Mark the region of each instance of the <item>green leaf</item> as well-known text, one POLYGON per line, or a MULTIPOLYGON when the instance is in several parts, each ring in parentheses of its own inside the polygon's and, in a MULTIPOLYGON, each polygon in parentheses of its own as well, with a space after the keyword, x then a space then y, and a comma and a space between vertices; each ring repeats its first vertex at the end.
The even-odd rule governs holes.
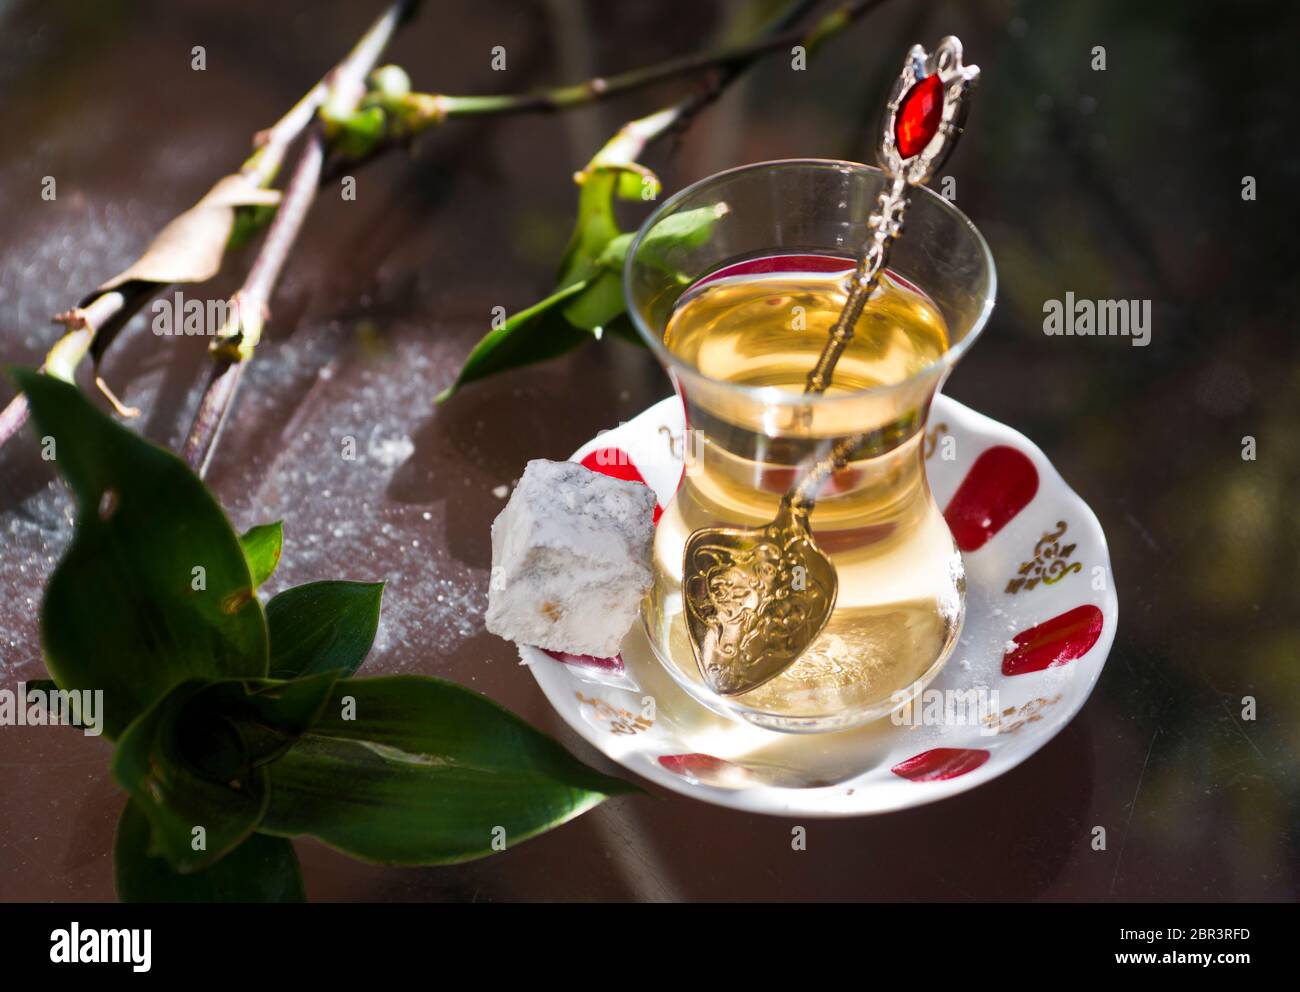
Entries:
POLYGON ((598 268, 621 275, 628 249, 636 235, 632 233, 626 233, 613 238, 607 243, 597 260, 598 268))
MULTIPOLYGON (((643 241, 640 247, 639 261, 670 269, 674 268, 668 255, 670 251, 698 247, 706 243, 713 234, 714 223, 728 212, 724 203, 714 207, 703 207, 677 213, 658 222, 643 241)), ((616 263, 621 269, 622 263, 621 256, 616 263)), ((616 246, 611 245, 611 250, 616 250, 616 246)), ((623 255, 628 250, 624 246, 623 255)))
POLYGON ((111 740, 171 689, 188 678, 259 677, 267 672, 267 635, 264 617, 240 543, 219 505, 184 463, 173 454, 148 443, 97 410, 75 386, 24 369, 13 374, 27 396, 38 435, 53 439, 54 462, 77 500, 77 526, 69 547, 49 580, 41 609, 42 638, 49 672, 62 689, 103 689, 105 732, 111 740))
POLYGON ((384 137, 387 117, 383 109, 376 105, 340 114, 340 109, 327 102, 320 114, 325 123, 326 133, 336 151, 349 158, 361 158, 373 151, 384 137))
POLYGON ((254 586, 260 586, 266 582, 274 572, 279 562, 282 551, 283 528, 281 520, 272 523, 255 526, 240 537, 240 542, 247 560, 254 586))
POLYGON ((491 374, 550 358, 568 351, 587 340, 584 330, 601 337, 607 330, 624 337, 628 328, 618 326, 627 310, 622 288, 622 265, 633 236, 620 230, 614 211, 614 198, 643 200, 655 198, 662 189, 656 174, 633 160, 641 152, 648 137, 658 133, 672 118, 672 111, 661 112, 625 125, 575 177, 580 187, 577 220, 559 268, 558 289, 546 299, 509 319, 504 326, 489 333, 476 345, 454 383, 439 394, 435 402, 442 403, 464 384, 491 374))
POLYGON ((260 830, 279 836, 311 835, 359 859, 397 866, 458 863, 492 853, 495 828, 504 828, 507 847, 561 824, 596 805, 608 796, 635 790, 630 784, 601 774, 577 761, 555 742, 491 700, 451 683, 419 675, 338 681, 321 720, 270 768, 272 800, 260 830))
POLYGON ((639 201, 651 201, 657 198, 662 190, 660 182, 655 174, 649 170, 634 163, 618 171, 616 194, 620 199, 639 201))
POLYGON ((586 279, 598 271, 597 261, 610 241, 622 234, 614 216, 613 202, 619 175, 618 170, 605 168, 589 169, 579 174, 580 188, 577 221, 561 264, 558 285, 565 286, 586 279))
POLYGON ((262 680, 186 681, 129 726, 116 747, 111 767, 115 777, 153 827, 150 853, 163 857, 175 870, 185 873, 200 870, 219 860, 244 842, 262 820, 269 798, 266 766, 281 756, 318 718, 338 677, 334 673, 288 682, 262 680))
POLYGON ((626 305, 623 292, 622 271, 626 253, 635 235, 631 233, 617 235, 606 243, 594 262, 593 273, 585 290, 564 308, 563 315, 573 325, 595 333, 600 338, 615 320, 626 313, 626 305))
POLYGON ((255 767, 277 760, 320 717, 340 676, 340 672, 331 670, 288 680, 230 680, 213 683, 204 689, 185 712, 185 719, 197 725, 215 718, 233 727, 238 732, 246 759, 255 767))
POLYGON ((148 853, 163 857, 173 868, 184 873, 199 870, 219 860, 250 836, 262 820, 269 798, 266 768, 254 768, 234 728, 215 719, 185 726, 180 715, 208 683, 192 679, 177 687, 127 728, 115 750, 111 766, 115 779, 129 794, 153 827, 148 853), (215 777, 217 767, 228 777, 222 782, 215 777))
POLYGON ((270 677, 290 679, 309 674, 334 671, 350 676, 360 667, 371 648, 379 621, 383 584, 342 581, 321 581, 290 588, 273 597, 267 605, 267 619, 270 635, 270 677))
POLYGON ((255 205, 253 206, 243 206, 236 208, 234 220, 227 244, 227 251, 237 250, 247 244, 267 227, 276 213, 277 206, 255 205))
POLYGON ((437 396, 435 402, 443 402, 468 383, 505 370, 539 362, 562 354, 591 339, 591 335, 572 326, 559 315, 559 305, 587 288, 587 281, 579 281, 561 289, 534 305, 510 317, 498 328, 493 329, 476 344, 453 383, 437 396))
POLYGON ((577 224, 562 262, 559 281, 562 286, 581 280, 588 282, 586 288, 565 306, 562 314, 571 325, 600 334, 606 325, 625 310, 622 288, 621 263, 633 235, 620 231, 614 213, 613 198, 640 199, 644 183, 651 183, 656 196, 659 188, 657 177, 647 169, 634 163, 606 163, 602 159, 617 140, 601 151, 577 178, 581 186, 577 224))
POLYGON ((621 275, 613 272, 601 272, 592 278, 590 286, 562 311, 565 319, 574 326, 601 336, 606 324, 625 311, 621 275))
POLYGON ((304 902, 305 894, 299 865, 291 841, 255 833, 219 861, 205 869, 183 875, 173 870, 166 861, 148 853, 151 829, 148 817, 129 799, 118 824, 114 847, 115 884, 119 900, 125 902, 170 903, 271 903, 304 902))

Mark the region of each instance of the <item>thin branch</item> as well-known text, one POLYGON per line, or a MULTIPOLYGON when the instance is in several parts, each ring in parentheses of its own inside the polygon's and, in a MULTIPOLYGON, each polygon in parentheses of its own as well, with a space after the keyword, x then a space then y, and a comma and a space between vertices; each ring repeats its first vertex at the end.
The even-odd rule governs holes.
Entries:
POLYGON ((19 431, 26 422, 30 412, 25 394, 19 393, 5 407, 0 413, 0 446, 19 431))
POLYGON ((580 83, 540 90, 531 93, 488 96, 435 95, 431 111, 442 118, 528 112, 553 112, 588 104, 669 80, 710 70, 719 71, 718 90, 754 62, 765 55, 801 44, 809 50, 887 0, 853 0, 830 13, 809 30, 785 25, 796 22, 813 3, 797 3, 778 20, 775 31, 765 31, 748 43, 716 51, 699 52, 607 77, 595 77, 580 83))
MULTIPOLYGON (((79 364, 99 341, 99 351, 107 347, 107 341, 156 294, 166 288, 165 284, 133 280, 95 296, 93 300, 56 315, 53 320, 64 325, 67 331, 50 349, 39 370, 72 382, 79 364)), ((268 187, 276 177, 289 147, 312 121, 330 90, 323 78, 273 125, 254 136, 255 150, 237 170, 260 187, 268 187)), ((0 447, 20 431, 30 415, 26 396, 19 392, 0 413, 0 447)), ((104 390, 117 408, 122 409, 111 393, 104 390)))
MULTIPOLYGON (((201 476, 206 473, 218 438, 238 388, 244 366, 251 356, 269 314, 270 297, 318 192, 328 141, 319 125, 311 131, 258 254, 244 282, 231 299, 231 316, 216 347, 216 362, 182 452, 184 459, 201 476)), ((342 117, 354 112, 365 93, 365 80, 412 6, 409 0, 397 0, 324 80, 324 100, 333 114, 342 117)))
MULTIPOLYGON (((353 168, 405 141, 420 130, 452 117, 559 111, 596 102, 626 92, 703 71, 714 71, 712 81, 668 109, 627 124, 619 136, 639 147, 666 135, 678 134, 736 78, 763 56, 801 43, 809 52, 887 0, 854 0, 833 10, 809 30, 793 27, 818 0, 796 0, 751 42, 719 51, 696 53, 609 77, 597 77, 581 83, 525 94, 464 97, 410 93, 416 114, 405 122, 410 129, 399 141, 384 142, 365 158, 347 164, 353 168)), ((398 0, 341 62, 272 127, 254 138, 258 147, 239 170, 265 186, 273 180, 290 145, 326 104, 334 118, 347 117, 364 95, 366 79, 395 30, 416 4, 398 0)), ((223 348, 185 447, 186 456, 201 473, 211 457, 211 449, 236 389, 249 348, 237 359, 223 348)), ((266 256, 270 233, 244 288, 234 297, 236 319, 252 319, 258 334, 285 257, 266 256), (258 293, 257 281, 266 283, 266 293, 258 293)), ((84 310, 99 316, 74 329, 54 347, 70 357, 73 370, 94 341, 96 330, 120 313, 110 305, 120 296, 112 293, 99 297, 84 310)), ((27 416, 26 399, 20 395, 0 415, 0 445, 21 427, 27 416)), ((318 148, 305 150, 294 179, 310 168, 309 158, 325 159, 324 137, 318 133, 310 139, 318 148)), ((285 256, 296 238, 301 218, 291 227, 283 227, 285 256)), ((137 310, 161 285, 143 284, 150 291, 136 302, 137 310)), ((307 211, 315 195, 299 186, 307 211)), ((234 328, 229 338, 246 338, 243 328, 234 328)), ((287 211, 282 201, 276 217, 287 211)), ((321 168, 314 168, 319 183, 321 168)))
MULTIPOLYGON (((225 340, 238 339, 247 352, 269 315, 269 297, 317 192, 325 151, 325 138, 317 131, 310 136, 257 258, 243 286, 231 299, 231 323, 221 332, 225 340)), ((219 354, 183 450, 185 461, 201 476, 205 473, 216 441, 242 376, 244 358, 236 348, 233 354, 224 351, 219 354)))
POLYGON ((397 147, 406 146, 417 135, 452 118, 560 111, 584 106, 677 77, 713 70, 715 76, 709 83, 669 108, 670 116, 652 115, 641 120, 660 129, 653 132, 639 121, 631 122, 627 127, 642 129, 644 141, 682 132, 700 111, 706 108, 738 77, 764 56, 800 43, 810 52, 866 14, 883 5, 888 0, 854 0, 831 11, 810 29, 793 27, 820 0, 797 0, 749 43, 716 51, 697 53, 609 77, 596 77, 583 82, 529 93, 488 96, 455 96, 413 92, 404 98, 403 114, 395 134, 361 157, 333 162, 326 179, 334 179, 346 172, 352 172, 397 147))
MULTIPOLYGON (((771 42, 763 42, 761 37, 746 48, 755 53, 749 61, 726 63, 709 84, 662 111, 626 123, 596 158, 608 157, 617 161, 636 161, 647 145, 664 137, 680 136, 698 114, 714 102, 730 84, 745 72, 765 53, 774 50, 771 42)), ((860 0, 835 10, 819 21, 812 30, 800 33, 785 31, 785 25, 799 16, 807 5, 796 3, 765 31, 769 34, 774 33, 782 42, 775 47, 783 47, 793 34, 803 39, 805 47, 809 50, 849 25, 856 19, 883 5, 888 0, 860 0)))
POLYGON ((306 94, 272 127, 257 134, 254 139, 256 149, 240 168, 242 174, 252 179, 260 186, 268 186, 274 181, 289 147, 312 122, 316 113, 328 94, 326 82, 323 78, 306 94))
MULTIPOLYGON (((723 64, 710 85, 699 90, 676 105, 674 119, 661 134, 680 136, 699 113, 715 102, 732 82, 749 68, 752 62, 723 64)), ((836 9, 820 20, 811 30, 802 34, 802 42, 807 52, 811 52, 826 40, 842 31, 861 17, 884 5, 889 0, 859 0, 836 9)), ((777 48, 790 44, 789 37, 799 32, 785 32, 777 48)))

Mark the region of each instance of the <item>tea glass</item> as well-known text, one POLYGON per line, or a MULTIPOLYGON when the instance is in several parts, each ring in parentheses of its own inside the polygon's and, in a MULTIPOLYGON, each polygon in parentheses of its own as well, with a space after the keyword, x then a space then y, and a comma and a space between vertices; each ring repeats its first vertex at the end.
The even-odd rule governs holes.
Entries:
POLYGON ((685 407, 687 460, 677 492, 658 524, 654 547, 654 583, 641 613, 657 659, 684 690, 709 709, 771 730, 806 733, 839 730, 877 719, 908 703, 938 674, 956 646, 964 617, 965 583, 961 558, 928 484, 924 467, 926 419, 934 394, 980 333, 992 309, 997 281, 989 249, 977 229, 955 206, 925 186, 913 187, 902 236, 893 244, 888 272, 925 295, 946 323, 950 345, 935 361, 901 382, 859 390, 812 395, 785 388, 739 384, 707 376, 665 347, 664 332, 682 294, 711 276, 771 268, 770 256, 793 256, 776 268, 849 267, 868 234, 868 220, 887 181, 879 169, 844 161, 786 160, 745 166, 705 178, 664 201, 644 223, 629 249, 624 271, 625 295, 633 325, 667 371, 685 407), (782 495, 842 437, 865 435, 848 463, 822 490, 811 518, 813 534, 836 568, 840 592, 827 624, 805 653, 779 677, 741 695, 723 697, 710 690, 698 669, 686 631, 682 593, 684 545, 691 532, 704 527, 760 527, 774 519, 782 495))

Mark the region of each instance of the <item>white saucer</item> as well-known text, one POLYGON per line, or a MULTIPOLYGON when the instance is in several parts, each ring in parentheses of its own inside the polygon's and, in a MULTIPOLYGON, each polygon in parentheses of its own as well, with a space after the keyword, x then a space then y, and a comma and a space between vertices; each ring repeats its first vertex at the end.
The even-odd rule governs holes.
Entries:
MULTIPOLYGON (((1062 480, 1040 450, 1019 433, 940 395, 931 409, 926 444, 927 472, 934 493, 962 547, 968 586, 966 623, 952 659, 928 688, 910 726, 889 717, 850 731, 804 735, 771 732, 712 712, 689 697, 657 662, 639 622, 625 638, 619 659, 560 659, 535 647, 518 649, 552 705, 580 735, 626 769, 675 792, 736 809, 784 815, 854 816, 913 807, 977 787, 1018 765, 1059 732, 1080 709, 1095 686, 1115 636, 1118 609, 1105 538, 1095 514, 1062 480), (935 721, 940 703, 961 700, 984 703, 982 710, 935 721)), ((655 490, 661 507, 670 501, 681 476, 680 443, 684 418, 679 400, 673 396, 581 447, 572 458, 607 474, 643 480, 655 490)))

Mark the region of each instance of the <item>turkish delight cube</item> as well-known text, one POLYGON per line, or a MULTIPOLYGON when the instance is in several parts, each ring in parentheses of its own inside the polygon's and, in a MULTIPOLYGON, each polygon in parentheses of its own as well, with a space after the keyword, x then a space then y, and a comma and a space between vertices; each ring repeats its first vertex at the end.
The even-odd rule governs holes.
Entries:
POLYGON ((572 462, 530 461, 505 508, 492 524, 492 566, 486 622, 487 630, 509 640, 569 654, 613 657, 634 621, 640 603, 650 586, 655 494, 642 483, 613 479, 572 462))

